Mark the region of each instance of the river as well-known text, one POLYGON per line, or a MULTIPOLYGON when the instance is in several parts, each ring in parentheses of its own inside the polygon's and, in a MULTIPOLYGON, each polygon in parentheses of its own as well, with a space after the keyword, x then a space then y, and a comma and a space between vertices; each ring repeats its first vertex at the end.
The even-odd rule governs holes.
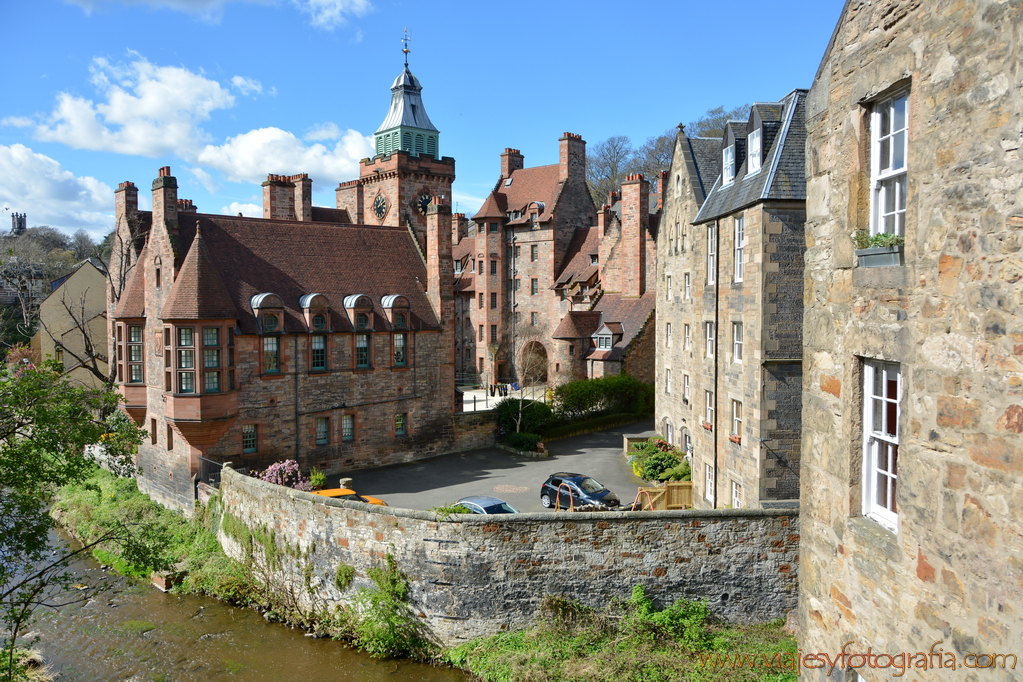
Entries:
POLYGON ((37 647, 60 682, 170 682, 187 681, 418 682, 464 682, 470 678, 458 670, 403 661, 377 660, 332 640, 306 637, 304 631, 265 621, 260 613, 197 596, 165 594, 147 584, 136 583, 103 570, 94 560, 86 559, 72 566, 83 584, 109 586, 92 599, 44 613, 31 627, 41 637, 37 647))

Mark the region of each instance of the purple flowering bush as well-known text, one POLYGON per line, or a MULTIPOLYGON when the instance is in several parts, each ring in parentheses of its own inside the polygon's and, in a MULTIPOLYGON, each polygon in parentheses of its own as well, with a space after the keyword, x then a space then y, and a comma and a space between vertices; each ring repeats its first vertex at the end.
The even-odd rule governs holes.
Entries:
POLYGON ((289 459, 280 462, 276 462, 263 471, 254 472, 254 476, 260 480, 302 491, 311 491, 310 479, 304 478, 296 460, 289 459))

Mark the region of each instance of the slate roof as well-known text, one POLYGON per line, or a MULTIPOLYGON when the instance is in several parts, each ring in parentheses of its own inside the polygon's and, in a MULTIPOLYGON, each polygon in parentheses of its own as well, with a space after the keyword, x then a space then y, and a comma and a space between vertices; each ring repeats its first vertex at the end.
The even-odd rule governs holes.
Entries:
POLYGON ((761 170, 751 175, 747 174, 748 157, 737 170, 735 180, 722 188, 720 172, 693 222, 698 223, 706 222, 764 200, 805 200, 806 192, 804 168, 806 134, 803 114, 807 90, 797 89, 785 96, 780 103, 754 104, 765 123, 761 170), (782 108, 780 130, 770 139, 772 132, 768 123, 778 107, 782 108))
POLYGON ((601 313, 592 311, 571 311, 565 315, 552 335, 556 339, 570 339, 589 338, 600 325, 601 313))
MULTIPOLYGON (((410 300, 410 329, 436 329, 439 325, 425 292, 426 268, 407 230, 403 228, 345 225, 300 221, 283 221, 204 214, 190 214, 179 219, 177 251, 186 254, 181 273, 188 273, 184 266, 191 257, 197 221, 201 230, 201 243, 207 251, 208 262, 218 273, 230 300, 237 312, 241 333, 250 334, 259 332, 249 301, 255 294, 274 293, 281 297, 285 305, 283 332, 304 331, 306 327, 298 301, 304 294, 318 293, 327 297, 331 305, 330 327, 337 332, 352 331, 352 325, 343 307, 344 297, 363 293, 371 298, 377 311, 381 313, 380 300, 388 294, 402 294, 410 300)), ((385 315, 374 315, 375 330, 390 330, 385 315)))
POLYGON ((387 116, 376 132, 378 133, 395 127, 402 126, 431 131, 438 131, 427 115, 422 102, 421 93, 422 87, 419 81, 411 72, 406 64, 402 73, 397 77, 392 85, 392 100, 387 116))
MULTIPOLYGON (((510 176, 511 184, 507 184, 507 178, 500 179, 497 186, 489 196, 480 210, 474 216, 474 220, 484 217, 505 218, 508 211, 523 210, 531 202, 542 202, 543 209, 538 211, 537 222, 545 222, 551 219, 555 205, 562 188, 559 173, 559 164, 514 170, 510 176)), ((529 218, 528 214, 515 221, 510 221, 509 224, 528 222, 529 218)))

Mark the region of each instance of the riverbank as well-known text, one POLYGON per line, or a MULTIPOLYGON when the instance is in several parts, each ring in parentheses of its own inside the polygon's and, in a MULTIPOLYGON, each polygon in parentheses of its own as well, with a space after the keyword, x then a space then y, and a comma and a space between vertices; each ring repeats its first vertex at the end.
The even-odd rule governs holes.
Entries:
MULTIPOLYGON (((119 479, 98 471, 87 484, 63 490, 53 512, 63 526, 80 541, 96 537, 115 520, 151 522, 166 529, 161 535, 168 555, 187 574, 175 592, 200 594, 259 610, 269 620, 277 620, 350 642, 377 656, 409 656, 454 665, 487 680, 514 682, 518 680, 681 680, 734 681, 752 679, 795 680, 785 671, 768 678, 763 670, 713 669, 700 662, 700 653, 763 653, 769 660, 777 652, 795 652, 795 640, 783 634, 779 625, 748 627, 712 625, 705 604, 682 602, 660 612, 641 593, 598 612, 560 599, 547 599, 536 625, 523 631, 474 640, 446 652, 428 644, 407 604, 408 580, 390 557, 384 566, 366 572, 374 587, 359 589, 353 607, 322 603, 315 609, 301 608, 288 595, 297 589, 315 592, 321 587, 313 579, 284 589, 274 582, 274 559, 299 551, 271 529, 252 529, 228 514, 221 514, 216 496, 190 520, 155 504, 137 490, 132 479, 119 479), (219 530, 246 548, 243 561, 225 557, 215 536, 219 530)), ((96 557, 124 574, 148 578, 148 569, 132 565, 112 547, 100 547, 96 557)), ((334 581, 351 584, 354 567, 338 565, 334 581)))

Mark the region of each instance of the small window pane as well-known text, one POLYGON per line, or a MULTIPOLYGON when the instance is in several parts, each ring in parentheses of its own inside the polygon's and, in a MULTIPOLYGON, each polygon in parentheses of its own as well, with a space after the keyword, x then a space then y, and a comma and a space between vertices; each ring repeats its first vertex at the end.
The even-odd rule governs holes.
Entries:
POLYGON ((204 328, 203 335, 204 333, 204 346, 219 346, 219 336, 220 328, 204 328))
POLYGON ((129 365, 129 383, 141 383, 143 380, 143 376, 142 365, 129 365))
POLYGON ((312 369, 326 369, 326 336, 320 335, 316 335, 311 338, 312 352, 311 365, 312 369))
POLYGON ((402 413, 395 416, 395 432, 397 436, 405 436, 407 433, 407 414, 402 413))
POLYGON ((342 441, 350 441, 354 440, 354 415, 348 414, 344 414, 342 417, 342 441))
POLYGON ((356 366, 362 368, 369 367, 369 334, 356 334, 356 366))
POLYGON ((265 372, 275 372, 280 371, 278 337, 264 337, 263 341, 264 359, 263 368, 265 372))
POLYGON ((407 351, 406 347, 407 335, 404 333, 399 333, 394 335, 394 364, 398 366, 403 366, 407 364, 407 351))
POLYGON ((220 367, 220 351, 217 349, 204 349, 204 368, 216 368, 220 367))
POLYGON ((220 372, 205 372, 205 382, 204 393, 216 393, 220 392, 220 372))
POLYGON ((193 328, 178 328, 178 346, 192 346, 194 342, 193 335, 193 328))
POLYGON ((243 452, 247 453, 256 452, 257 448, 257 427, 253 424, 248 424, 246 425, 242 425, 242 444, 243 452))
POLYGON ((189 369, 194 368, 194 351, 189 349, 190 350, 178 350, 178 367, 184 369, 189 369))
POLYGON ((128 341, 131 343, 142 343, 142 326, 129 326, 129 336, 128 341))
POLYGON ((317 445, 329 444, 329 418, 323 417, 317 417, 315 423, 315 439, 317 445))
POLYGON ((178 372, 179 384, 179 393, 194 393, 195 391, 194 376, 195 378, 194 372, 178 372))

